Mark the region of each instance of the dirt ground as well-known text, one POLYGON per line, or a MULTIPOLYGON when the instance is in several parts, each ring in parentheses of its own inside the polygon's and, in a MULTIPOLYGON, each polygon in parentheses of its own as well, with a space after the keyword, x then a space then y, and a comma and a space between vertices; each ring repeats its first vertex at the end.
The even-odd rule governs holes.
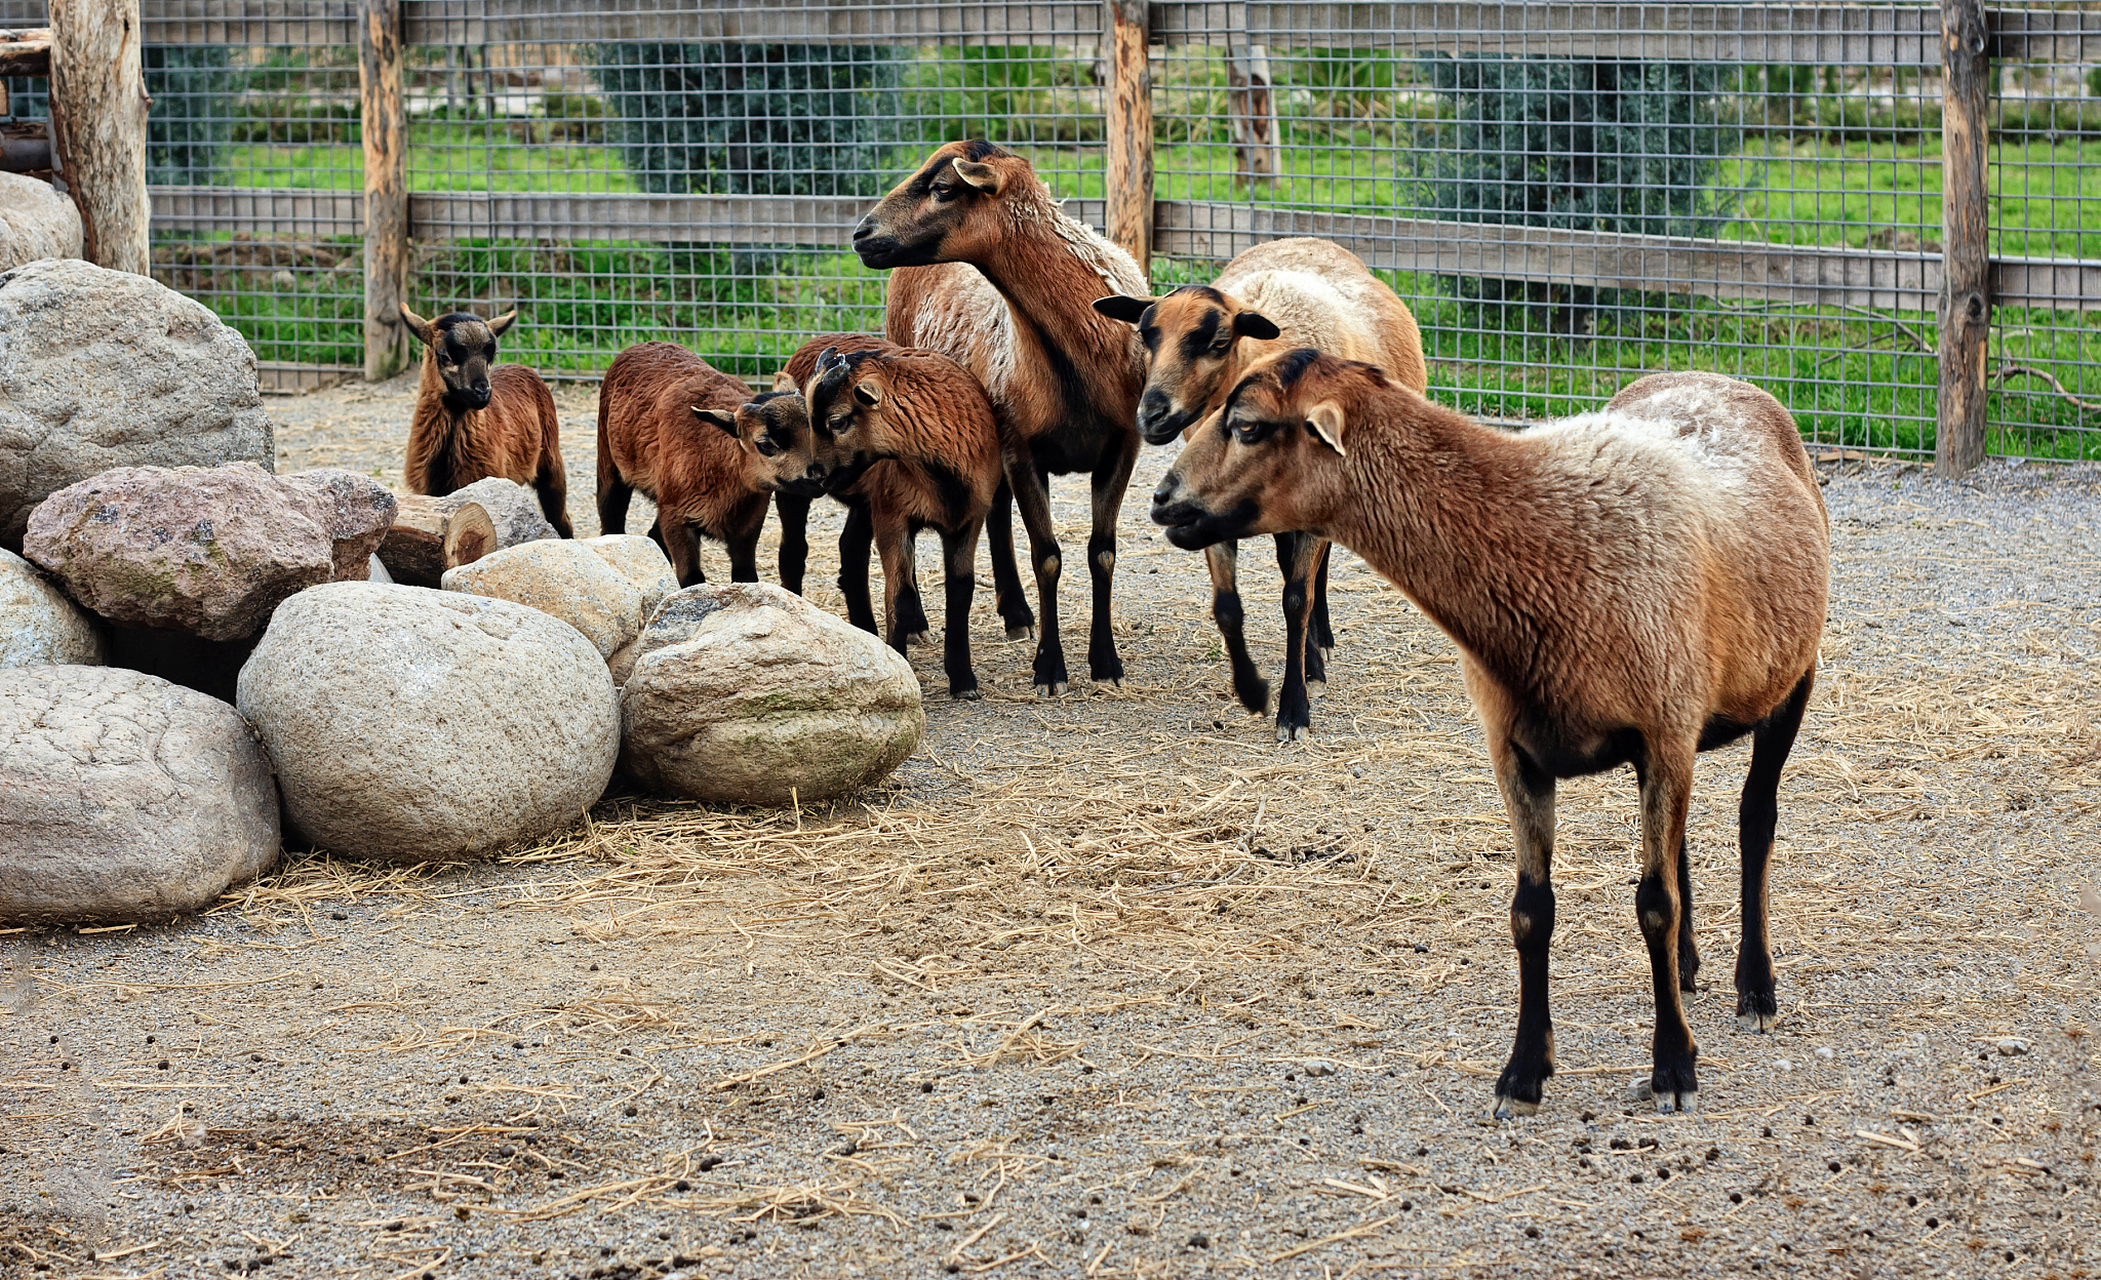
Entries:
MULTIPOLYGON (((1514 1021, 1510 840, 1449 645, 1359 562, 1340 553, 1333 580, 1339 642, 1311 741, 1285 745, 1230 700, 1199 558, 1169 549, 1142 517, 1168 451, 1147 450, 1124 515, 1116 626, 1131 678, 1120 692, 1084 682, 1084 593, 1067 583, 1075 692, 1056 702, 1030 697, 1027 646, 1004 643, 984 591, 971 621, 984 702, 929 701, 926 742, 883 788, 839 809, 727 813, 615 792, 568 838, 481 864, 403 870, 303 855, 206 915, 153 929, 0 935, 0 1276, 487 1277, 1449 1275, 2089 1276, 2101 1270, 2094 1023, 2101 1014, 2101 471, 1994 465, 1960 486, 1887 464, 1828 465, 1837 571, 1820 688, 1785 781, 1772 896, 1784 1023, 1763 1038, 1734 1029, 1734 804, 1748 748, 1704 757, 1692 830, 1704 988, 1689 1010, 1701 1047, 1702 1112, 1658 1118, 1626 1094, 1645 1072, 1652 1003, 1633 909, 1634 787, 1625 773, 1563 787, 1554 990, 1560 1071, 1537 1118, 1495 1124, 1490 1097, 1514 1021)), ((407 384, 273 401, 283 471, 326 462, 397 477, 407 384)), ((590 392, 560 393, 578 532, 593 531, 590 392)), ((1265 552, 1244 556, 1256 653, 1278 666, 1277 578, 1265 552)), ((1063 533, 1083 539, 1082 483, 1056 484, 1063 533)), ((912 655, 927 688, 941 689, 938 647, 912 655)), ((827 538, 814 535, 813 584, 837 571, 827 538)))

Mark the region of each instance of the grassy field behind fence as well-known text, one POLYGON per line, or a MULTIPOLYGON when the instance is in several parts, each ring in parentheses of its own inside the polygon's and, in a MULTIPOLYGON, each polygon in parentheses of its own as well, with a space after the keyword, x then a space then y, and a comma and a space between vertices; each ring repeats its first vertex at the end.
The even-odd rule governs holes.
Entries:
MULTIPOLYGON (((1387 275, 1421 320, 1435 387, 1470 411, 1505 418, 1539 418, 1594 407, 1644 370, 1706 368, 1755 379, 1783 398, 1815 440, 1865 449, 1930 450, 1936 376, 1931 312, 1884 313, 1671 296, 1601 297, 1577 335, 1552 331, 1537 308, 1467 302, 1433 276, 1387 275)), ((429 306, 518 304, 526 316, 505 352, 552 375, 595 377, 620 346, 660 337, 685 342, 727 371, 766 381, 806 333, 880 329, 883 281, 847 253, 715 251, 632 243, 502 243, 470 240, 417 248, 412 296, 429 306)), ((1938 136, 1925 132, 1878 142, 1782 133, 1755 134, 1719 165, 1715 181, 1729 212, 1706 235, 1795 245, 1916 248, 1937 238, 1940 215, 1938 136)), ((214 306, 269 361, 361 365, 361 284, 355 238, 297 249, 229 246, 226 236, 160 243, 162 276, 214 306)), ((1155 156, 1160 199, 1226 199, 1328 210, 1419 215, 1399 145, 1375 146, 1380 128, 1347 120, 1285 130, 1338 145, 1286 145, 1279 179, 1254 193, 1232 181, 1233 150, 1214 138, 1162 143, 1155 156)), ((409 187, 429 191, 623 192, 636 190, 617 149, 592 139, 547 145, 532 122, 417 120, 411 127, 409 187)), ((1995 145, 1991 172, 1993 252, 2004 255, 2101 257, 2101 142, 2039 138, 1995 145)), ((1992 393, 1993 452, 2052 458, 2101 458, 2101 419, 2030 378, 1992 393)), ((1999 310, 1992 361, 2047 369, 2078 395, 2089 369, 2101 368, 2101 334, 2088 314, 1999 310)), ((232 145, 217 182, 356 190, 362 161, 352 136, 329 141, 232 145)), ((1102 195, 1099 150, 1061 145, 1022 149, 1068 198, 1102 195)), ((1216 264, 1160 259, 1154 269, 1159 286, 1208 279, 1216 264)), ((886 181, 915 165, 925 147, 898 148, 886 181)))

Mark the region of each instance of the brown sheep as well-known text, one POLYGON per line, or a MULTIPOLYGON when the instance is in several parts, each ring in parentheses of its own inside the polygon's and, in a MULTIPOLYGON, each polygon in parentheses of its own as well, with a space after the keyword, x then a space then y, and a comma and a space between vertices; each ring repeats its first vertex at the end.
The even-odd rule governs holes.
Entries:
MULTIPOLYGON (((1032 679, 1049 696, 1065 692, 1068 680, 1055 599, 1063 561, 1050 515, 1048 476, 1082 471, 1091 474, 1094 519, 1086 553, 1094 592, 1088 656, 1091 679, 1120 685, 1125 673, 1110 626, 1117 520, 1139 446, 1134 416, 1144 375, 1143 353, 1131 328, 1095 313, 1087 303, 1105 292, 1142 294, 1144 277, 1128 254, 1064 213, 1027 161, 984 141, 946 144, 881 200, 853 231, 853 248, 867 266, 895 270, 887 294, 885 335, 895 343, 947 353, 978 378, 997 414, 1006 482, 1029 536, 1042 620, 1032 679)), ((1025 634, 1031 620, 1011 573, 1012 541, 1007 501, 996 496, 990 518, 996 606, 1013 638, 1025 634)))
MULTIPOLYGON (((1217 410, 1248 368, 1270 357, 1301 346, 1381 366, 1402 385, 1421 394, 1428 384, 1419 328, 1406 304, 1354 254, 1324 239, 1290 238, 1260 244, 1237 256, 1210 286, 1183 286, 1160 298, 1111 296, 1093 303, 1098 312, 1136 325, 1148 355, 1148 378, 1138 411, 1138 428, 1146 443, 1165 444, 1217 410)), ((1285 532, 1277 536, 1277 554, 1285 578, 1286 666, 1276 719, 1278 740, 1296 739, 1310 730, 1309 684, 1325 685, 1327 655, 1335 645, 1327 605, 1328 543, 1285 532)), ((1214 588, 1213 612, 1231 661, 1234 688, 1243 705, 1258 715, 1266 709, 1269 686, 1250 657, 1242 629, 1244 612, 1237 587, 1237 540, 1226 540, 1204 551, 1214 588)))
POLYGON ((780 376, 805 388, 819 460, 828 463, 830 490, 850 511, 840 545, 842 586, 851 622, 875 631, 866 575, 871 538, 884 565, 886 638, 899 652, 928 628, 917 587, 913 545, 917 530, 932 526, 943 539, 945 571, 944 665, 953 698, 977 698, 980 690, 971 664, 968 628, 977 541, 1004 475, 994 412, 974 377, 945 355, 854 335, 829 335, 804 344, 780 376))
POLYGON ((1697 753, 1752 735, 1752 758, 1740 805, 1742 937, 1735 970, 1739 1025, 1760 1032, 1777 1022, 1766 894, 1780 778, 1813 685, 1829 580, 1828 517, 1793 419, 1775 399, 1750 384, 1703 372, 1643 377, 1601 411, 1513 435, 1486 427, 1393 384, 1381 370, 1303 349, 1256 368, 1234 388, 1222 412, 1200 426, 1155 493, 1152 515, 1175 545, 1195 549, 1217 539, 1290 528, 1330 538, 1360 554, 1456 643, 1515 836, 1518 880, 1509 918, 1520 964, 1520 1005, 1513 1051, 1497 1085, 1497 1116, 1535 1112, 1555 1062, 1546 975, 1555 908, 1551 877, 1556 780, 1633 764, 1640 789, 1642 868, 1634 903, 1649 955, 1657 1009, 1650 1087, 1659 1111, 1695 1108, 1697 1051, 1680 998, 1697 973, 1685 831, 1697 753))
POLYGON ((443 496, 484 478, 500 477, 535 489, 547 519, 563 538, 574 536, 566 510, 566 476, 559 445, 558 416, 549 390, 537 372, 518 364, 494 365, 498 337, 516 321, 516 310, 487 321, 469 313, 453 312, 427 321, 402 304, 400 317, 426 349, 406 451, 405 486, 411 494, 443 496))
MULTIPOLYGON (((756 550, 770 495, 801 501, 818 492, 823 469, 813 458, 807 411, 800 396, 772 393, 754 398, 743 382, 719 373, 698 356, 675 344, 656 342, 629 347, 615 358, 600 386, 598 432, 598 502, 603 533, 624 533, 628 503, 637 488, 656 502, 659 516, 651 534, 663 545, 682 587, 702 581, 697 540, 702 535, 727 543, 734 581, 757 581, 756 550)), ((800 592, 800 564, 791 583, 783 583, 800 592)))

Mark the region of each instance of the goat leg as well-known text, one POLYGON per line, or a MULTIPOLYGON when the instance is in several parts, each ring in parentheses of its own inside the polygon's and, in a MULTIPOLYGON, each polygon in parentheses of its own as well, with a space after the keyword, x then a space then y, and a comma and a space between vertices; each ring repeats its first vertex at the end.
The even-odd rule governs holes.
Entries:
POLYGON ((1088 548, 1088 562, 1093 590, 1088 657, 1091 681, 1121 686, 1126 673, 1113 634, 1112 590, 1116 558, 1116 532, 1121 507, 1135 463, 1141 438, 1132 429, 1110 445, 1111 450, 1098 464, 1092 476, 1092 527, 1088 548))
POLYGON ((1212 612, 1229 658, 1235 695, 1250 713, 1259 715, 1267 710, 1270 687, 1250 655, 1244 633, 1244 607, 1237 588, 1237 540, 1225 540, 1205 548, 1206 564, 1213 588, 1212 612))
POLYGON ((997 489, 986 523, 990 536, 990 547, 996 611, 1005 624, 1006 636, 1009 641, 1033 638, 1036 632, 1036 616, 1027 601, 1018 572, 1012 528, 1013 491, 1003 478, 997 489))
POLYGON ((1556 919, 1552 877, 1556 784, 1554 777, 1510 740, 1505 723, 1489 728, 1490 754, 1516 842, 1518 882, 1510 909, 1511 936, 1519 957, 1520 1009, 1512 1053, 1497 1083, 1495 1113, 1499 1120, 1536 1112, 1543 1097, 1543 1082, 1554 1074, 1554 1041, 1549 1002, 1549 950, 1556 919))
POLYGON ((1680 878, 1675 864, 1684 845, 1696 740, 1676 743, 1649 738, 1636 762, 1640 786, 1643 868, 1634 902, 1650 960, 1656 1007, 1650 1087, 1658 1112, 1693 1111, 1697 1107, 1696 1046, 1685 1016, 1678 956, 1681 911, 1680 878))
POLYGON ((798 595, 802 595, 808 555, 807 525, 811 499, 776 493, 774 501, 781 527, 781 537, 778 562, 780 579, 782 587, 798 595))
POLYGON ((1312 563, 1309 545, 1316 540, 1306 534, 1286 533, 1276 535, 1279 560, 1285 576, 1282 601, 1286 625, 1286 662, 1276 724, 1277 739, 1282 743, 1310 735, 1310 706, 1308 696, 1308 664, 1309 660, 1308 627, 1311 609, 1310 574, 1312 563))
POLYGON ((846 501, 848 513, 839 541, 840 566, 838 584, 845 598, 849 623, 865 631, 880 635, 873 612, 868 573, 870 550, 873 539, 873 519, 865 500, 856 498, 846 501))
POLYGON ((949 678, 951 698, 976 700, 981 696, 977 679, 972 668, 969 632, 969 614, 974 592, 974 565, 982 522, 973 521, 957 532, 943 534, 945 562, 945 604, 944 669, 949 678))
POLYGON ((1777 822, 1777 792, 1782 770, 1796 737, 1815 678, 1814 668, 1804 675, 1790 696, 1754 729, 1752 760, 1740 802, 1741 894, 1742 933, 1735 972, 1738 1024, 1745 1031, 1763 1032, 1778 1024, 1778 1013, 1769 941, 1768 866, 1777 822))
POLYGON ((1004 457, 1008 479, 1030 541, 1031 556, 1037 580, 1040 628, 1032 675, 1034 687, 1046 696, 1060 696, 1067 690, 1069 681, 1058 624, 1057 590, 1061 571, 1061 548, 1056 540, 1049 506, 1048 477, 1025 452, 1004 457))

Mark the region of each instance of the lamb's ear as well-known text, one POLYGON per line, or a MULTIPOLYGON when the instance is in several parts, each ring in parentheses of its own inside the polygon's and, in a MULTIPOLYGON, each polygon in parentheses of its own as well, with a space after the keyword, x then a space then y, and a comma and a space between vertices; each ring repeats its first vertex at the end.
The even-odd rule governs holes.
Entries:
POLYGON ((853 391, 855 400, 860 404, 867 407, 874 407, 881 402, 881 387, 873 380, 864 380, 855 385, 853 391))
POLYGON ((1347 457, 1343 442, 1345 423, 1341 406, 1332 401, 1323 401, 1310 407, 1306 412, 1305 427, 1308 432, 1321 440, 1341 456, 1347 457))
POLYGON ((999 194, 1003 180, 1000 170, 992 165, 979 162, 968 161, 960 157, 953 157, 951 163, 954 170, 964 181, 974 188, 987 194, 999 194))
POLYGON ((1153 306, 1158 299, 1113 295, 1095 300, 1092 305, 1095 310, 1106 317, 1135 325, 1140 321, 1146 310, 1153 306))
POLYGON ((401 319, 418 339, 427 346, 433 345, 434 337, 431 322, 415 313, 405 304, 397 304, 401 319))
POLYGON ((1268 340, 1280 337, 1280 330, 1271 320, 1257 312, 1243 310, 1237 313, 1233 321, 1234 332, 1241 337, 1268 340))
POLYGON ((772 390, 776 392, 797 392, 801 391, 790 374, 785 368, 776 374, 772 384, 772 390))
POLYGON ((514 324, 517 318, 517 312, 515 308, 487 322, 492 337, 499 337, 514 324))
POLYGON ((699 406, 691 406, 692 413, 698 420, 714 425, 733 438, 738 435, 737 415, 733 412, 719 409, 706 409, 699 406))

